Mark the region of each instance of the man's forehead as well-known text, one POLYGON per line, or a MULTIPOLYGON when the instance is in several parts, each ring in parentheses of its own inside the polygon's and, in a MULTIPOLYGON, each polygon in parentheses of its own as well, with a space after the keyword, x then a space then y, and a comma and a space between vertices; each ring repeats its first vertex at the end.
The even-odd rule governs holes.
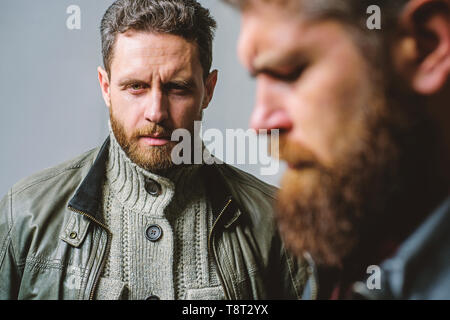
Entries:
POLYGON ((138 32, 134 31, 118 35, 115 46, 112 64, 112 69, 114 69, 115 65, 126 66, 125 74, 145 73, 145 70, 151 71, 150 68, 156 67, 160 67, 173 74, 180 73, 193 73, 194 65, 200 64, 196 45, 188 41, 181 37, 169 34, 161 34, 146 32, 138 32))
POLYGON ((298 6, 300 0, 225 0, 235 6, 239 7, 242 10, 254 9, 259 7, 260 6, 265 4, 276 5, 280 7, 281 8, 286 8, 288 7, 293 8, 294 6, 298 6))
MULTIPOLYGON (((345 15, 352 11, 353 1, 347 0, 228 0, 231 2, 239 3, 242 13, 260 13, 265 11, 274 14, 281 14, 291 16, 291 17, 296 16, 306 19, 316 19, 326 17, 328 16, 345 15)), ((365 15, 365 11, 360 14, 365 15)))
POLYGON ((308 47, 312 33, 311 27, 314 25, 300 19, 261 20, 254 16, 251 21, 244 22, 241 34, 240 45, 241 52, 249 67, 256 70, 265 68, 269 68, 273 66, 286 65, 298 63, 298 57, 303 53, 312 49, 308 47))
POLYGON ((311 47, 308 43, 315 45, 330 36, 327 32, 323 32, 324 26, 332 24, 345 24, 344 21, 335 18, 341 13, 351 11, 348 7, 350 1, 346 0, 248 0, 252 5, 243 11, 240 44, 244 50, 247 62, 249 57, 254 58, 255 67, 265 64, 289 64, 289 60, 297 53, 311 47), (282 6, 283 3, 288 3, 288 6, 282 6))
POLYGON ((125 33, 118 34, 115 46, 115 51, 119 54, 139 54, 152 57, 165 56, 177 56, 181 58, 193 58, 196 53, 196 47, 194 43, 190 42, 179 36, 174 35, 149 32, 129 31, 125 33))

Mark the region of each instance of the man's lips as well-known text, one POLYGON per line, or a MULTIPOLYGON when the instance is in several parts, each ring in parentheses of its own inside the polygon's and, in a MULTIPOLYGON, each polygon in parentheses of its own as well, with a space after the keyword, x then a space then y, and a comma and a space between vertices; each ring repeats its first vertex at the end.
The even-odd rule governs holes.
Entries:
POLYGON ((146 144, 152 146, 162 146, 168 144, 170 141, 170 137, 163 136, 158 134, 154 134, 156 135, 146 136, 141 136, 140 139, 141 140, 146 144))

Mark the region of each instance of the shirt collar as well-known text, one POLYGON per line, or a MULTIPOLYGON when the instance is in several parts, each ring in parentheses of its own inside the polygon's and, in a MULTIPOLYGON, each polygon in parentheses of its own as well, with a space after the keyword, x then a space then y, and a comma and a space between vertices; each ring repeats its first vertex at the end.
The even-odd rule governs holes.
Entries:
POLYGON ((449 298, 450 278, 450 196, 445 201, 400 245, 395 255, 381 263, 381 288, 369 290, 363 283, 357 283, 354 288, 355 293, 366 298, 399 299, 438 299, 449 298))

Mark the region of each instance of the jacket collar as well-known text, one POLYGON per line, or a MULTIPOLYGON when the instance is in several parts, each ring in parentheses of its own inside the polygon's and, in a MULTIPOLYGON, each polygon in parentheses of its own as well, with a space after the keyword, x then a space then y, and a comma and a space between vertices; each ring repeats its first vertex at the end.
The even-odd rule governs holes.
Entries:
MULTIPOLYGON (((100 149, 94 162, 88 173, 69 202, 69 206, 72 210, 89 216, 100 223, 104 222, 103 216, 100 209, 101 205, 102 188, 105 177, 106 164, 109 154, 110 138, 108 137, 100 149)), ((231 195, 231 193, 224 182, 225 178, 217 167, 217 163, 212 165, 204 165, 202 169, 208 197, 211 202, 214 215, 214 222, 219 216, 223 217, 224 224, 226 228, 232 225, 239 217, 241 213, 236 202, 231 195)))
POLYGON ((222 164, 203 165, 203 176, 206 183, 207 197, 211 203, 215 222, 220 216, 224 227, 228 228, 238 220, 242 213, 240 206, 237 201, 232 195, 231 191, 228 187, 225 182, 226 177, 222 174, 224 173, 216 166, 224 166, 228 165, 224 163, 222 164))
POLYGON ((92 166, 87 175, 82 182, 75 193, 75 194, 69 203, 69 207, 77 211, 88 215, 100 222, 103 223, 103 217, 99 209, 101 204, 102 187, 105 177, 106 164, 109 151, 110 139, 108 137, 102 146, 92 166))

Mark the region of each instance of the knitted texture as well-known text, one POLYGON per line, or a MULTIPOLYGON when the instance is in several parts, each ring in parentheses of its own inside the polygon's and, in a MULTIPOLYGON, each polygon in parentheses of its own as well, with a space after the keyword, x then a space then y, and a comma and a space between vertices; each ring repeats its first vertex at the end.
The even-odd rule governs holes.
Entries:
POLYGON ((223 299, 223 292, 217 277, 215 265, 208 253, 208 238, 213 222, 212 210, 205 196, 204 184, 201 178, 199 165, 179 166, 158 174, 147 171, 134 164, 126 155, 111 132, 110 137, 111 141, 103 193, 103 211, 105 222, 112 234, 110 249, 96 295, 96 299, 144 299, 151 295, 156 295, 162 299, 223 299), (154 223, 162 228, 162 237, 156 242, 148 241, 145 230, 154 223), (152 195, 147 192, 145 186, 150 179, 159 184, 161 191, 160 195, 152 195))

